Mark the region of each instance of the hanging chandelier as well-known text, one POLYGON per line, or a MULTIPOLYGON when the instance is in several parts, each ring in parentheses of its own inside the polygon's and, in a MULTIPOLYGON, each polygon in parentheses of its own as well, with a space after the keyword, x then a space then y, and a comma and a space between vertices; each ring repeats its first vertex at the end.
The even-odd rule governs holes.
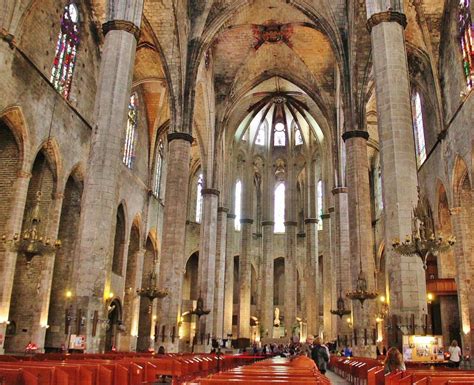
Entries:
POLYGON ((140 297, 149 299, 149 305, 148 310, 151 315, 153 301, 157 298, 162 298, 166 297, 169 293, 166 289, 159 289, 156 285, 156 274, 153 270, 149 275, 149 279, 148 286, 137 289, 137 293, 140 297))
MULTIPOLYGON (((41 232, 41 221, 40 211, 42 193, 43 177, 46 170, 47 159, 44 155, 35 201, 32 207, 26 215, 26 221, 24 225, 24 229, 21 234, 15 233, 13 235, 7 236, 6 234, 2 235, 2 242, 10 246, 11 250, 25 256, 29 265, 34 255, 42 256, 48 254, 54 253, 57 249, 61 247, 61 241, 52 239, 41 232)), ((57 98, 53 105, 51 118, 46 144, 50 144, 52 125, 57 98)))
POLYGON ((345 302, 342 296, 342 294, 340 290, 339 296, 337 300, 337 309, 335 310, 330 310, 331 314, 333 314, 339 316, 339 318, 341 318, 345 315, 347 315, 351 314, 351 310, 345 308, 345 302))
POLYGON ((366 275, 362 270, 362 264, 361 267, 356 284, 356 291, 346 292, 346 296, 353 301, 358 300, 360 301, 362 308, 365 301, 374 299, 378 297, 378 292, 368 290, 368 284, 367 280, 366 275))
POLYGON ((28 215, 29 219, 26 227, 21 234, 15 233, 10 239, 5 235, 2 236, 3 243, 10 245, 11 250, 19 253, 25 256, 28 262, 36 255, 40 256, 54 252, 61 247, 61 241, 58 239, 54 240, 42 234, 39 229, 41 222, 40 214, 41 186, 38 192, 37 190, 35 203, 28 215))
POLYGON ((432 215, 428 203, 421 196, 419 187, 418 190, 418 200, 417 205, 414 209, 412 215, 412 235, 406 235, 405 241, 402 242, 398 239, 394 239, 392 243, 393 250, 399 255, 408 256, 417 256, 422 260, 425 271, 427 267, 427 260, 430 255, 436 256, 440 253, 448 251, 456 242, 455 236, 450 236, 446 238, 442 235, 436 236, 434 232, 434 227, 432 221, 432 215))

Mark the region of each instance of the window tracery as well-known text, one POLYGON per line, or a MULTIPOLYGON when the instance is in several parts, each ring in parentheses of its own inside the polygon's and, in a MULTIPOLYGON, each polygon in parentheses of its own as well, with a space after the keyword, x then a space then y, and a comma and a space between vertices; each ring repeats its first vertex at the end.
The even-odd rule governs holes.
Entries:
POLYGON ((303 144, 303 140, 300 128, 296 125, 295 126, 295 146, 298 146, 303 144))
POLYGON ((155 169, 153 185, 153 195, 158 198, 160 197, 160 193, 162 173, 163 163, 164 151, 164 147, 163 142, 161 139, 157 147, 157 151, 155 159, 155 169))
POLYGON ((255 144, 261 146, 265 145, 265 125, 261 123, 257 131, 255 142, 255 144))
POLYGON ((64 8, 63 14, 61 20, 60 30, 56 46, 56 51, 53 63, 50 80, 54 87, 65 99, 69 99, 71 85, 75 64, 78 46, 80 41, 79 14, 79 10, 74 1, 70 1, 64 8))
POLYGON ((137 138, 138 112, 138 97, 136 93, 133 93, 130 97, 128 109, 128 114, 124 146, 123 155, 123 163, 130 169, 132 169, 135 158, 135 150, 137 138))
POLYGON ((413 126, 415 140, 417 160, 419 166, 425 161, 426 157, 426 150, 424 132, 424 127, 422 105, 421 100, 419 92, 415 91, 413 94, 412 99, 413 126))
POLYGON ((463 70, 466 80, 468 89, 472 89, 474 85, 474 53, 473 30, 470 6, 470 0, 460 0, 459 5, 459 30, 460 44, 462 52, 462 60, 463 70))
POLYGON ((197 191, 196 200, 196 214, 195 218, 197 223, 201 223, 202 217, 202 206, 203 202, 202 193, 203 181, 204 183, 202 172, 198 177, 197 182, 197 186, 196 193, 197 191))
POLYGON ((274 138, 273 145, 276 147, 283 147, 286 145, 286 141, 285 126, 283 123, 279 122, 275 124, 274 129, 274 138))

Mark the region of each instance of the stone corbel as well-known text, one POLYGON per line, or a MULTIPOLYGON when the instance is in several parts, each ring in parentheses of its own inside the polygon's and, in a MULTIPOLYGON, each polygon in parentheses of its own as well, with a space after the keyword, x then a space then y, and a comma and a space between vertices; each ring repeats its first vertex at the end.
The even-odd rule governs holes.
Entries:
POLYGON ((2 28, 0 31, 0 37, 3 41, 7 42, 10 48, 13 49, 16 47, 16 41, 14 35, 2 28))
POLYGON ((405 14, 396 11, 388 10, 388 11, 376 13, 369 18, 367 22, 367 28, 370 34, 373 28, 377 25, 384 22, 396 22, 400 24, 405 29, 407 25, 407 19, 405 14))
POLYGON ((140 28, 133 23, 133 22, 125 20, 110 20, 103 24, 102 27, 103 32, 104 36, 109 32, 113 30, 119 30, 127 32, 132 34, 135 38, 137 42, 139 41, 140 33, 140 28))

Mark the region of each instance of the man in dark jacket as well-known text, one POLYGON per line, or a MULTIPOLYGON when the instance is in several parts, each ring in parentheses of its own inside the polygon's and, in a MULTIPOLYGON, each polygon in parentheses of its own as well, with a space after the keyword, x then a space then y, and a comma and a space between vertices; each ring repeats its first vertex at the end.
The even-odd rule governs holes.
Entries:
POLYGON ((314 345, 311 353, 311 357, 315 362, 319 370, 322 374, 325 374, 327 369, 327 364, 329 360, 329 355, 328 355, 326 347, 322 345, 320 337, 317 337, 314 342, 314 345))

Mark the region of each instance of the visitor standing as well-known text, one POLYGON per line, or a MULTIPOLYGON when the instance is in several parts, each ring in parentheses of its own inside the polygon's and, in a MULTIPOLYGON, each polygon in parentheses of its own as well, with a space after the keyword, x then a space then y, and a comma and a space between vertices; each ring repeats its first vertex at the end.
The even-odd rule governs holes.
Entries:
POLYGON ((314 340, 314 345, 312 350, 311 357, 316 364, 320 372, 324 375, 326 372, 327 368, 327 364, 329 360, 329 357, 327 353, 326 347, 321 344, 321 339, 322 338, 318 337, 314 340))
POLYGON ((462 354, 461 350, 458 344, 457 340, 453 340, 449 349, 450 356, 449 361, 450 365, 453 367, 459 368, 461 360, 462 354))

